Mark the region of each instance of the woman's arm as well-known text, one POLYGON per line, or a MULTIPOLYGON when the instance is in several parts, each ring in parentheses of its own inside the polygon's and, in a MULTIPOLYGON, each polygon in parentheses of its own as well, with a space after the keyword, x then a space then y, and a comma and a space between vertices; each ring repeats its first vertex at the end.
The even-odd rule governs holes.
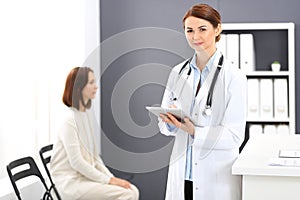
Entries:
POLYGON ((75 125, 75 121, 71 119, 65 122, 62 130, 63 132, 61 136, 62 141, 67 154, 67 157, 70 164, 73 169, 87 178, 94 181, 101 183, 109 183, 111 176, 97 169, 84 159, 80 149, 80 144, 79 139, 77 133, 77 129, 75 125))

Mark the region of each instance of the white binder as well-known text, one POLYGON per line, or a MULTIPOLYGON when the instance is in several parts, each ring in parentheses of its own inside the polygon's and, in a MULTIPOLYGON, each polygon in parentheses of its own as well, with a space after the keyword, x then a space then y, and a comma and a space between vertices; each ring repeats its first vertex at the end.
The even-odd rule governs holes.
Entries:
POLYGON ((227 34, 226 37, 226 48, 227 60, 233 65, 239 68, 239 35, 237 34, 227 34))
POLYGON ((240 67, 244 72, 248 72, 255 71, 255 56, 254 39, 253 34, 240 34, 240 67))
POLYGON ((249 138, 254 137, 258 135, 259 135, 263 134, 263 130, 262 125, 258 124, 253 124, 249 126, 249 138))
POLYGON ((289 126, 284 124, 280 125, 278 125, 277 128, 277 134, 282 134, 286 135, 290 133, 289 126))
POLYGON ((287 119, 288 117, 288 102, 287 79, 279 78, 281 79, 278 78, 274 79, 274 117, 277 119, 287 119))
POLYGON ((259 112, 259 92, 260 88, 259 83, 259 79, 248 79, 248 109, 247 116, 249 120, 255 120, 259 118, 260 117, 259 112))
POLYGON ((221 34, 221 38, 220 38, 219 42, 216 43, 216 45, 217 49, 221 51, 225 59, 226 58, 227 60, 227 55, 226 48, 227 44, 226 46, 226 34, 221 34))
POLYGON ((265 78, 266 79, 260 79, 260 115, 261 119, 263 119, 268 120, 273 118, 273 81, 274 80, 265 78))
POLYGON ((277 130, 275 125, 265 125, 264 128, 263 133, 266 134, 277 134, 277 130))

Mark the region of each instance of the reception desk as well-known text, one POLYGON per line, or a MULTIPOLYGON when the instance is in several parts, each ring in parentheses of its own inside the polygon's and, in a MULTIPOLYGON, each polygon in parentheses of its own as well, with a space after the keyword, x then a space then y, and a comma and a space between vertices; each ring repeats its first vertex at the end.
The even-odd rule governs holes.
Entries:
POLYGON ((232 173, 235 175, 242 175, 242 194, 243 200, 300 200, 300 166, 270 166, 270 159, 274 158, 277 159, 279 154, 279 150, 300 150, 300 136, 296 135, 258 135, 250 138, 240 155, 232 167, 232 173))

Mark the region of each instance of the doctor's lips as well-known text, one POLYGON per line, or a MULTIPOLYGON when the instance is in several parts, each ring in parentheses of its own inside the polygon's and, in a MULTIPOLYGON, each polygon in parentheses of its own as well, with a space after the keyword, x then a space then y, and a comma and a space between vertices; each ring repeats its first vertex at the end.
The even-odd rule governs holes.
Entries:
POLYGON ((193 44, 197 46, 201 46, 204 42, 193 42, 193 44))

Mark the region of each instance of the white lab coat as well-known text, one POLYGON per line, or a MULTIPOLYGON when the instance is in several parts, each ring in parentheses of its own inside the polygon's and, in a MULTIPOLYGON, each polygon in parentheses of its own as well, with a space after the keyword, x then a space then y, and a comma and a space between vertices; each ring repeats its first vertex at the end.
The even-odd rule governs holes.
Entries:
MULTIPOLYGON (((208 76, 202 85, 196 98, 194 108, 189 118, 192 119, 195 125, 195 134, 193 140, 188 140, 188 134, 179 129, 175 132, 171 132, 167 129, 166 124, 159 118, 159 127, 162 134, 175 137, 174 145, 171 156, 169 168, 166 195, 165 200, 184 200, 184 188, 186 155, 187 143, 190 142, 192 149, 193 193, 193 200, 241 200, 241 176, 232 175, 231 168, 239 153, 239 148, 244 139, 246 119, 247 97, 247 81, 246 77, 236 66, 232 66, 224 60, 224 63, 217 79, 212 99, 212 115, 208 117, 202 114, 205 106, 209 88, 221 54, 218 50, 213 65, 208 76)), ((178 73, 184 63, 183 62, 173 68, 169 78, 162 102, 162 106, 168 107, 170 104, 174 104, 178 107, 182 108, 186 113, 190 113, 191 103, 194 97, 193 90, 194 73, 193 70, 187 79, 188 65, 181 75, 178 79, 178 73), (175 96, 177 101, 169 100, 175 96), (180 95, 181 86, 184 86, 182 90, 180 95)))

